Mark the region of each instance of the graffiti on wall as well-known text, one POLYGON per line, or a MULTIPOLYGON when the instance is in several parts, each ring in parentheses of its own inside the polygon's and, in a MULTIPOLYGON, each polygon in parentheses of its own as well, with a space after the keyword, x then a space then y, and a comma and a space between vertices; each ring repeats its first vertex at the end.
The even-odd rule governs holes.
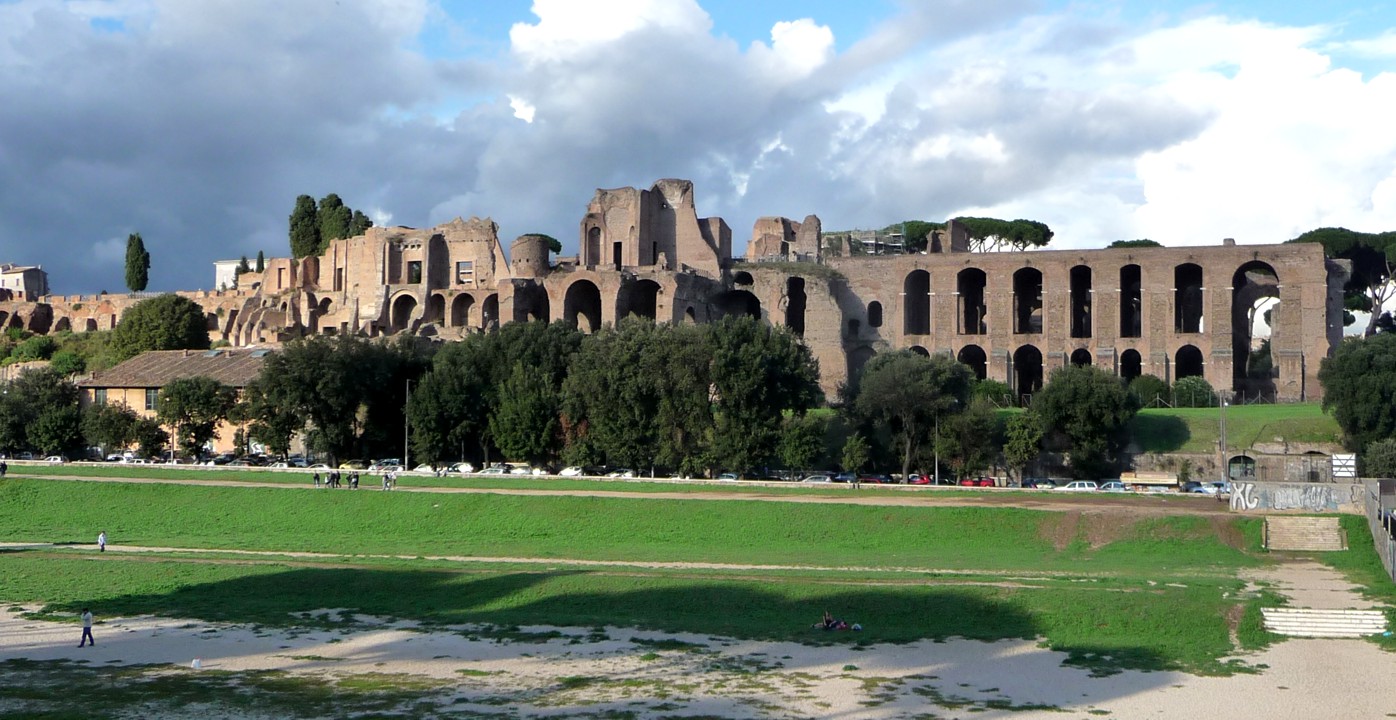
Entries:
POLYGON ((1361 485, 1294 483, 1265 483, 1243 482, 1234 484, 1230 500, 1231 509, 1238 512, 1295 510, 1311 512, 1328 512, 1351 511, 1360 506, 1361 485))

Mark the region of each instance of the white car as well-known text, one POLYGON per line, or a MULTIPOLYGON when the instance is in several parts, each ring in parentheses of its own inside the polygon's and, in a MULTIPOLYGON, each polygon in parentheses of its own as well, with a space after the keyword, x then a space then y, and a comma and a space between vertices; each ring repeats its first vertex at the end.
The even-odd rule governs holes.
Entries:
POLYGON ((420 464, 411 471, 415 474, 421 474, 436 475, 437 469, 429 464, 420 464))
POLYGON ((1099 490, 1098 484, 1094 481, 1081 481, 1073 481, 1055 489, 1055 491, 1076 492, 1095 492, 1099 490))
POLYGON ((570 466, 562 469, 558 474, 564 477, 578 477, 584 474, 583 468, 576 466, 570 466))
POLYGON ((59 464, 66 463, 67 459, 61 456, 56 455, 44 457, 44 461, 53 464, 59 464))
POLYGON ((833 483, 833 478, 826 474, 817 474, 808 476, 802 479, 801 482, 806 483, 833 483))
POLYGON ((482 469, 476 474, 487 475, 504 475, 509 474, 510 468, 505 465, 493 465, 482 469))
POLYGON ((511 468, 507 473, 511 475, 530 475, 534 474, 534 469, 527 466, 520 465, 511 468))
POLYGON ((731 473, 724 473, 719 475, 716 479, 720 481, 737 481, 739 478, 737 474, 731 473))
POLYGON ((278 461, 270 464, 266 467, 276 469, 287 469, 293 466, 283 461, 278 461))
POLYGON ((450 468, 451 471, 463 474, 473 473, 475 469, 472 463, 467 462, 455 463, 450 468))
POLYGON ((1133 488, 1120 481, 1110 481, 1103 484, 1099 487, 1099 491, 1104 492, 1113 492, 1118 493, 1131 492, 1133 488))

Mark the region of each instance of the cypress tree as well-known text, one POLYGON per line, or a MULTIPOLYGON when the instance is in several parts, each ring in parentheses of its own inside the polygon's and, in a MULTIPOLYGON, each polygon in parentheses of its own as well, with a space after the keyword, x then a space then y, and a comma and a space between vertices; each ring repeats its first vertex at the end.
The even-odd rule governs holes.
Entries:
POLYGON ((265 260, 263 251, 259 250, 256 259, 256 267, 255 265, 256 272, 261 273, 265 271, 265 260))
POLYGON ((125 263, 125 281, 128 288, 134 292, 140 292, 145 290, 148 284, 148 273, 150 265, 150 257, 143 244, 142 238, 138 232, 128 235, 125 263))
POLYGON ((289 235, 291 252, 294 258, 301 258, 318 253, 320 243, 320 227, 315 200, 310 195, 301 195, 297 197, 295 207, 289 219, 289 235))
POLYGON ((369 228, 373 226, 373 221, 361 211, 354 210, 349 230, 349 237, 355 237, 364 234, 369 228))

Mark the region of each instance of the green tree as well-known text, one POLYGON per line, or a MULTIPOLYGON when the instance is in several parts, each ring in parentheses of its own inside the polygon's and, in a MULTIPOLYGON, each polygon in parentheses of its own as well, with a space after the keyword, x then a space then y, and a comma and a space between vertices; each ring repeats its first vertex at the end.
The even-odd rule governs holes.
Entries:
POLYGON ((1370 444, 1396 435, 1396 333, 1380 333, 1371 337, 1347 339, 1336 348, 1332 357, 1321 361, 1318 377, 1324 390, 1323 409, 1332 415, 1344 432, 1346 446, 1356 452, 1363 452, 1370 444))
POLYGON ((1042 424, 1038 416, 1029 410, 1012 415, 1006 425, 1003 452, 1005 464, 1016 473, 1019 483, 1023 480, 1027 469, 1040 455, 1043 436, 1042 424))
POLYGON ((654 373, 658 363, 659 335, 665 330, 645 320, 628 319, 615 328, 606 328, 584 339, 564 385, 564 409, 571 422, 581 424, 582 435, 572 439, 582 441, 608 464, 639 469, 652 466, 658 453, 663 430, 654 421, 659 415, 667 376, 654 373))
POLYGON ((373 221, 365 214, 361 211, 355 210, 352 215, 348 237, 354 237, 362 235, 370 228, 374 225, 373 221))
POLYGON ((870 449, 867 441, 860 433, 854 433, 848 437, 842 448, 841 454, 842 466, 845 471, 856 474, 866 467, 870 456, 870 449))
POLYGON ((914 220, 909 220, 902 223, 900 229, 903 235, 906 252, 920 252, 927 249, 929 233, 935 230, 943 229, 946 224, 914 220))
POLYGON ((140 456, 149 458, 158 457, 164 454, 165 448, 169 440, 169 435, 161 426, 158 419, 151 417, 139 417, 133 428, 133 442, 137 445, 140 456))
POLYGON ((560 241, 549 235, 541 233, 532 233, 532 235, 545 239, 548 245, 550 251, 554 254, 560 254, 562 251, 562 245, 560 241))
POLYGON ((728 318, 706 326, 711 352, 712 386, 715 391, 715 419, 712 449, 714 461, 735 472, 744 473, 764 464, 776 456, 782 418, 786 411, 802 412, 816 405, 822 397, 818 384, 818 366, 808 348, 788 329, 772 326, 748 317, 728 318))
POLYGON ((140 292, 145 290, 148 284, 148 276, 150 265, 150 256, 144 246, 143 241, 139 233, 133 233, 128 236, 125 263, 125 281, 128 288, 134 292, 140 292))
POLYGON ((141 300, 126 311, 111 336, 111 351, 120 360, 128 359, 143 352, 154 350, 207 349, 210 345, 207 324, 202 308, 191 300, 174 294, 166 294, 141 300))
POLYGON ((246 255, 243 255, 235 269, 234 283, 236 286, 236 279, 246 273, 251 272, 252 268, 246 255))
POLYGON ((1134 377, 1129 383, 1127 390, 1130 395, 1134 397, 1139 407, 1147 407, 1156 406, 1168 401, 1172 394, 1168 383, 1157 376, 1147 374, 1134 377))
POLYGON ((954 220, 966 228, 970 236, 972 248, 979 251, 998 250, 1009 248, 1016 250, 1023 250, 1032 247, 1045 247, 1055 234, 1047 225, 1041 222, 1021 219, 1009 221, 992 218, 959 217, 954 220))
POLYGON ((1163 247, 1162 243, 1149 239, 1135 239, 1133 240, 1118 240, 1106 245, 1107 249, 1114 248, 1140 248, 1163 247))
POLYGON ((7 386, 5 393, 0 394, 0 449, 9 452, 19 449, 34 448, 46 454, 76 454, 82 447, 78 402, 79 390, 61 374, 48 367, 24 371, 7 386))
POLYGON ((900 450, 902 476, 908 476, 921 444, 929 439, 938 420, 947 420, 967 406, 975 379, 971 369, 947 355, 938 353, 929 358, 906 350, 876 356, 867 364, 857 386, 854 407, 858 414, 879 424, 896 442, 900 450))
POLYGON ((976 476, 982 474, 992 466, 1000 444, 997 418, 992 405, 985 400, 975 400, 962 412, 950 416, 947 421, 942 421, 936 444, 941 459, 947 462, 957 477, 976 476))
POLYGON ((827 417, 807 413, 802 415, 791 415, 785 419, 780 444, 780 455, 785 467, 792 471, 812 470, 821 459, 824 453, 824 440, 829 424, 827 417))
POLYGON ((1013 405, 1015 396, 1011 386, 1004 382, 994 379, 986 378, 978 381, 974 386, 972 394, 973 399, 986 401, 997 406, 1004 407, 1013 405))
POLYGON ((172 380, 160 389, 157 407, 158 416, 163 423, 174 430, 173 436, 176 444, 182 452, 190 456, 200 456, 209 442, 217 437, 217 425, 226 418, 236 402, 236 390, 212 378, 199 376, 172 380))
POLYGON ((319 243, 316 254, 322 254, 332 240, 345 238, 351 236, 351 226, 353 219, 353 211, 345 205, 337 194, 330 193, 320 201, 317 211, 317 216, 319 223, 319 243))
POLYGON ((289 237, 292 256, 297 259, 316 254, 321 246, 320 227, 315 200, 310 195, 301 195, 296 198, 295 206, 289 220, 289 237))
POLYGON ((256 257, 255 272, 262 273, 265 271, 265 257, 263 251, 259 250, 256 257))
POLYGON ((50 361, 50 367, 61 374, 68 376, 83 373, 86 368, 86 362, 83 356, 72 350, 59 350, 52 355, 50 361))
POLYGON ((1364 477, 1389 479, 1396 478, 1396 436, 1372 442, 1368 444, 1362 457, 1364 477))
POLYGON ((1195 408, 1204 407, 1217 407, 1218 399, 1215 389, 1201 376, 1189 376, 1178 380, 1174 385, 1172 392, 1175 407, 1195 408))
MULTIPOLYGON (((264 445, 272 454, 283 457, 289 454, 293 436, 303 428, 304 421, 294 413, 282 407, 269 398, 258 381, 254 380, 245 387, 241 400, 229 412, 229 421, 247 426, 244 440, 251 439, 264 445)), ((240 448, 247 443, 239 443, 240 448)))
MULTIPOLYGON (((1288 242, 1314 242, 1323 246, 1328 257, 1346 259, 1352 262, 1351 274, 1344 288, 1346 310, 1371 313, 1364 335, 1369 336, 1376 334, 1384 316, 1390 316, 1381 310, 1389 300, 1396 297, 1396 231, 1377 233, 1358 232, 1339 227, 1324 227, 1307 232, 1288 242)), ((1351 324, 1353 318, 1350 313, 1345 316, 1345 324, 1351 324)))
POLYGON ((1069 452, 1073 474, 1079 478, 1101 478, 1112 472, 1117 462, 1118 454, 1128 441, 1128 425, 1138 408, 1116 376, 1093 366, 1073 366, 1053 371, 1046 386, 1034 397, 1032 409, 1041 419, 1048 438, 1069 452))
POLYGON ((81 428, 84 439, 89 445, 99 447, 104 456, 112 451, 125 449, 135 441, 135 432, 138 415, 126 405, 117 403, 94 403, 83 410, 81 421, 81 428))
POLYGON ((489 427, 495 442, 508 459, 523 459, 534 465, 540 465, 556 457, 560 449, 559 396, 545 370, 530 368, 516 362, 500 391, 498 403, 489 417, 489 427))
POLYGON ((17 344, 11 352, 11 356, 18 362, 26 362, 51 359, 58 345, 57 341, 52 336, 44 335, 36 335, 17 344))

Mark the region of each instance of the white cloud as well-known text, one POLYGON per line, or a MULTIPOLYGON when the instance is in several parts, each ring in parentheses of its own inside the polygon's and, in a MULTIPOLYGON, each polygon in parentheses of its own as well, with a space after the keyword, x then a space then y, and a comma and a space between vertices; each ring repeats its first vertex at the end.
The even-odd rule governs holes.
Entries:
POLYGON ((532 123, 535 117, 536 109, 531 103, 521 98, 509 94, 508 98, 510 106, 514 112, 515 117, 522 120, 527 123, 532 123))
POLYGON ((833 58, 834 44, 834 35, 829 27, 816 24, 813 20, 807 18, 789 22, 777 22, 771 30, 771 46, 754 42, 749 54, 757 64, 764 65, 766 71, 776 77, 798 78, 807 76, 833 58))

